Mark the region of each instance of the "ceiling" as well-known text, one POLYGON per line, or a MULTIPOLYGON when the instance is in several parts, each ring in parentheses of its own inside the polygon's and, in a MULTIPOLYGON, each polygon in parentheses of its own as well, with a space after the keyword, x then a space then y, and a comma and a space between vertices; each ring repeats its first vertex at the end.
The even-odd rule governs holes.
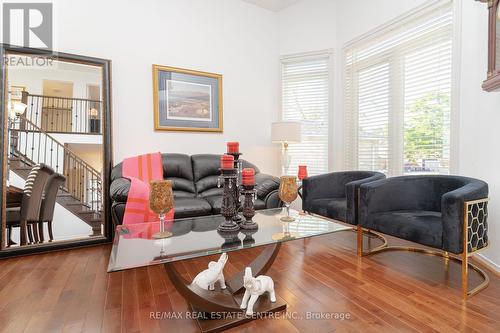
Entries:
POLYGON ((301 0, 244 0, 244 1, 261 7, 269 10, 277 12, 296 3, 301 0))

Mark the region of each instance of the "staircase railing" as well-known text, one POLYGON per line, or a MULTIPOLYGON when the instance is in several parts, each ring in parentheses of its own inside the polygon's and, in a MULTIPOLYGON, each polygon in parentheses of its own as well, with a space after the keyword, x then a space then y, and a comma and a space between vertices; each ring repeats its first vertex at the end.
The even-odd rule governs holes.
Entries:
POLYGON ((98 134, 101 134, 102 114, 101 110, 102 102, 97 100, 74 98, 67 98, 51 96, 31 94, 27 92, 23 92, 23 103, 28 105, 25 115, 27 119, 47 132, 58 133, 98 134))
POLYGON ((43 163, 50 166, 58 173, 65 175, 67 181, 61 188, 90 209, 98 213, 102 207, 102 180, 100 172, 84 161, 68 148, 54 138, 31 121, 22 116, 15 120, 10 122, 10 157, 15 158, 23 165, 30 167, 36 164, 43 163))

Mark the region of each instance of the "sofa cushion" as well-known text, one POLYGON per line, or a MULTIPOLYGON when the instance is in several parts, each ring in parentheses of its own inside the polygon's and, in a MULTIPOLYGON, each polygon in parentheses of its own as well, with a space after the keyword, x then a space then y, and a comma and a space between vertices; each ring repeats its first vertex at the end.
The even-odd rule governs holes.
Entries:
POLYGON ((222 197, 223 193, 223 188, 221 187, 214 187, 216 188, 211 188, 206 190, 200 194, 200 196, 206 199, 208 197, 214 196, 218 196, 222 197))
POLYGON ((174 183, 172 187, 175 195, 178 197, 195 197, 195 189, 193 181, 193 173, 191 159, 190 155, 180 154, 170 154, 162 154, 163 167, 164 179, 170 180, 174 183))
POLYGON ((315 199, 311 201, 309 211, 316 214, 338 220, 342 221, 346 221, 347 203, 345 198, 325 198, 321 199, 315 199))
POLYGON ((174 218, 180 218, 200 216, 206 215, 210 215, 212 211, 211 205, 205 200, 201 198, 175 198, 175 207, 174 218))
MULTIPOLYGON (((214 195, 212 196, 208 196, 203 198, 211 205, 212 209, 212 214, 220 214, 221 212, 222 200, 222 196, 220 195, 214 195)), ((256 210, 265 209, 266 207, 265 203, 262 199, 257 199, 254 203, 254 207, 256 210)))
POLYGON ((442 244, 442 234, 443 230, 442 225, 441 213, 433 211, 412 210, 410 211, 394 211, 375 213, 368 215, 369 222, 368 225, 373 226, 373 229, 383 233, 414 242, 436 248, 441 248, 442 244))

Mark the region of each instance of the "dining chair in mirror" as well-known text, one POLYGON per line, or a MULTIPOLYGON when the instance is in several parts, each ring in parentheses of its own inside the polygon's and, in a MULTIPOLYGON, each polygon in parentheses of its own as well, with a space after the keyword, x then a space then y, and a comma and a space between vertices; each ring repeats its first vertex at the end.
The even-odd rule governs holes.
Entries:
POLYGON ((43 243, 44 241, 44 223, 47 223, 47 229, 49 237, 49 242, 52 242, 54 238, 53 235, 52 223, 54 216, 55 207, 58 193, 60 188, 63 186, 66 181, 66 177, 60 174, 56 173, 49 177, 46 184, 40 210, 40 217, 37 224, 38 232, 40 238, 40 242, 43 243))
MULTIPOLYGON (((2 85, 6 91, 2 103, 5 113, 3 144, 6 170, 2 184, 7 199, 2 208, 8 214, 13 210, 23 211, 24 200, 19 201, 19 190, 25 188, 30 171, 35 165, 42 164, 53 169, 54 175, 49 178, 43 190, 37 217, 31 215, 28 230, 33 233, 32 239, 24 241, 20 229, 12 226, 3 234, 1 257, 6 252, 24 251, 29 252, 43 251, 47 248, 77 246, 108 241, 111 237, 108 194, 109 184, 109 175, 112 164, 111 156, 110 61, 97 58, 25 48, 17 48, 3 44, 2 85)), ((2 223, 3 231, 8 224, 2 223)))
POLYGON ((7 217, 6 221, 8 230, 8 247, 16 243, 12 239, 12 234, 13 228, 17 227, 21 230, 19 231, 20 245, 26 245, 28 236, 30 245, 39 241, 38 230, 34 225, 38 223, 40 215, 40 210, 43 196, 46 183, 49 177, 54 173, 53 169, 46 165, 42 164, 43 165, 36 165, 31 169, 24 185, 24 191, 20 207, 7 209, 7 217))

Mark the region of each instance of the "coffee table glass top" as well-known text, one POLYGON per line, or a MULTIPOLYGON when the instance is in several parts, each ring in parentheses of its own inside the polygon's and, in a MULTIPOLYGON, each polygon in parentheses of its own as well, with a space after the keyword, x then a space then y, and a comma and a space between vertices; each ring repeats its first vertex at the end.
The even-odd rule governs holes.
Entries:
POLYGON ((153 239, 152 235, 159 231, 159 223, 144 223, 121 225, 117 226, 108 268, 109 272, 176 261, 248 248, 326 234, 349 229, 350 227, 319 217, 307 214, 303 215, 296 211, 291 209, 289 214, 296 218, 294 222, 281 222, 279 218, 285 215, 285 210, 280 208, 257 211, 253 219, 258 225, 258 230, 252 231, 241 230, 237 233, 223 235, 217 232, 217 226, 223 221, 223 217, 219 215, 180 219, 166 223, 166 229, 173 233, 172 237, 164 239, 153 239))

